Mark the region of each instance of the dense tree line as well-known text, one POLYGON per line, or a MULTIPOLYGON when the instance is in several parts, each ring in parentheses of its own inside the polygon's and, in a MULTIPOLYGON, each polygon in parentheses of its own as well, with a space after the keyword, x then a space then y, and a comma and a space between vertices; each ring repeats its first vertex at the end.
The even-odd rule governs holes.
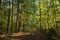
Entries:
POLYGON ((29 31, 34 28, 48 30, 46 29, 52 28, 56 28, 54 29, 58 28, 56 26, 56 21, 59 21, 60 20, 59 16, 60 18, 60 13, 59 15, 60 11, 60 4, 59 6, 60 2, 59 0, 1 0, 3 1, 0 0, 0 11, 1 9, 0 14, 0 27, 3 27, 3 31, 8 33, 12 32, 10 33, 14 32, 23 31, 29 31), (6 30, 7 30, 7 31, 6 32, 6 30))

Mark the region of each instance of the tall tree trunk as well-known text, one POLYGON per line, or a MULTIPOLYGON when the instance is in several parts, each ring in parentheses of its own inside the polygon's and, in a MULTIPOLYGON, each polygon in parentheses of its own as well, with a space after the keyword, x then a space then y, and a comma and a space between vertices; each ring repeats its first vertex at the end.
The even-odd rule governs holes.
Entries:
MULTIPOLYGON (((0 36, 2 33, 2 16, 0 15, 0 36)), ((0 1, 0 13, 1 15, 1 0, 0 1)))
POLYGON ((7 30, 7 34, 10 30, 9 31, 10 23, 10 0, 9 0, 9 4, 8 13, 8 19, 7 30))
MULTIPOLYGON (((0 1, 0 14, 1 12, 1 0, 0 1)), ((0 26, 1 24, 1 15, 0 17, 0 26)))
POLYGON ((19 16, 19 24, 18 31, 20 31, 21 21, 21 15, 22 11, 20 10, 22 10, 21 5, 22 7, 21 3, 17 3, 20 5, 20 9, 19 13, 20 11, 19 16))
POLYGON ((19 0, 17 0, 17 15, 16 22, 16 26, 15 31, 18 32, 19 22, 19 0))
POLYGON ((4 33, 6 32, 5 28, 6 30, 6 20, 5 19, 6 15, 6 11, 4 11, 4 33))
POLYGON ((42 30, 41 23, 41 4, 40 0, 39 1, 39 7, 40 19, 40 28, 38 29, 42 30))
POLYGON ((11 9, 12 13, 11 16, 12 14, 11 19, 12 19, 11 22, 11 33, 13 33, 13 0, 12 1, 12 11, 11 9))
POLYGON ((1 8, 1 0, 0 1, 0 10, 1 8))
POLYGON ((9 13, 8 14, 8 19, 7 30, 7 34, 9 32, 10 20, 10 9, 8 9, 9 13))
POLYGON ((56 3, 56 0, 54 0, 55 2, 55 4, 53 1, 53 7, 54 5, 53 9, 54 17, 54 24, 55 22, 54 26, 57 31, 56 20, 56 16, 57 12, 56 14, 56 8, 58 8, 56 4, 55 6, 56 3))

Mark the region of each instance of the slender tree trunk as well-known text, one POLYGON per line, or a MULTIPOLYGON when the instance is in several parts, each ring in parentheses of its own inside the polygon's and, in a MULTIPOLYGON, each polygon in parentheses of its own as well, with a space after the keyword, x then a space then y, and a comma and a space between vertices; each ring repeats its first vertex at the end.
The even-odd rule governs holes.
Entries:
POLYGON ((0 10, 1 8, 1 0, 0 1, 0 10))
MULTIPOLYGON (((0 35, 1 37, 2 31, 2 18, 0 14, 0 35)), ((1 0, 0 1, 0 12, 1 14, 1 0)))
POLYGON ((8 14, 8 19, 7 30, 7 34, 9 32, 10 20, 10 9, 8 9, 9 13, 8 14))
POLYGON ((46 29, 49 29, 49 9, 48 5, 49 3, 47 1, 47 7, 48 19, 47 17, 48 28, 46 29))
POLYGON ((15 27, 16 32, 18 32, 19 22, 19 0, 17 0, 17 13, 16 24, 16 29, 15 27))
POLYGON ((22 14, 21 9, 22 11, 21 5, 22 7, 21 3, 17 3, 20 4, 20 8, 19 19, 19 24, 18 31, 20 31, 21 21, 21 12, 22 14))
MULTIPOLYGON (((54 6, 53 9, 53 13, 55 13, 54 16, 54 24, 55 22, 54 26, 57 31, 56 20, 56 9, 54 8, 58 8, 57 5, 54 5, 54 2, 53 5, 54 6)), ((56 0, 54 0, 55 2, 56 3, 56 0)))
POLYGON ((11 12, 12 10, 11 19, 12 19, 11 22, 11 30, 10 28, 11 32, 12 35, 13 31, 13 0, 12 1, 12 8, 11 12))
MULTIPOLYGON (((0 14, 1 12, 1 0, 0 1, 0 14)), ((1 25, 1 15, 0 17, 0 27, 1 25)))
POLYGON ((40 19, 40 28, 38 29, 42 30, 41 23, 41 4, 40 0, 39 1, 39 7, 40 19))
POLYGON ((5 34, 6 23, 5 16, 6 18, 6 11, 4 11, 4 32, 5 34))
POLYGON ((8 19, 7 30, 7 34, 10 30, 9 31, 10 23, 10 2, 9 0, 9 4, 8 13, 8 19))

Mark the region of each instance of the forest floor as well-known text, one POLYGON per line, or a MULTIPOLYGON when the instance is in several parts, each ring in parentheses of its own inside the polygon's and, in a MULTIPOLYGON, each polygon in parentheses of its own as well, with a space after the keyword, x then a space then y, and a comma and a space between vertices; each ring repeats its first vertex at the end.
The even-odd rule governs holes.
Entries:
POLYGON ((0 38, 0 40, 47 40, 46 35, 43 35, 45 34, 41 32, 37 34, 36 33, 26 32, 18 32, 20 33, 15 33, 11 35, 8 35, 8 36, 5 34, 3 34, 0 38))

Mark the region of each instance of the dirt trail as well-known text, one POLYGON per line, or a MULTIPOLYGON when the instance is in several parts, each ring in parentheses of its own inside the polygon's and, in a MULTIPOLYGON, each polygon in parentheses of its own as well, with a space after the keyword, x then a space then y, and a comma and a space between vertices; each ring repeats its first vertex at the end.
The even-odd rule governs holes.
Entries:
POLYGON ((41 32, 35 35, 30 34, 32 33, 26 32, 21 32, 17 33, 12 34, 14 35, 7 36, 7 38, 2 39, 5 40, 47 40, 46 35, 45 37, 44 33, 41 32))
POLYGON ((31 33, 29 32, 21 32, 17 33, 13 33, 12 35, 9 36, 17 36, 28 35, 31 33))

